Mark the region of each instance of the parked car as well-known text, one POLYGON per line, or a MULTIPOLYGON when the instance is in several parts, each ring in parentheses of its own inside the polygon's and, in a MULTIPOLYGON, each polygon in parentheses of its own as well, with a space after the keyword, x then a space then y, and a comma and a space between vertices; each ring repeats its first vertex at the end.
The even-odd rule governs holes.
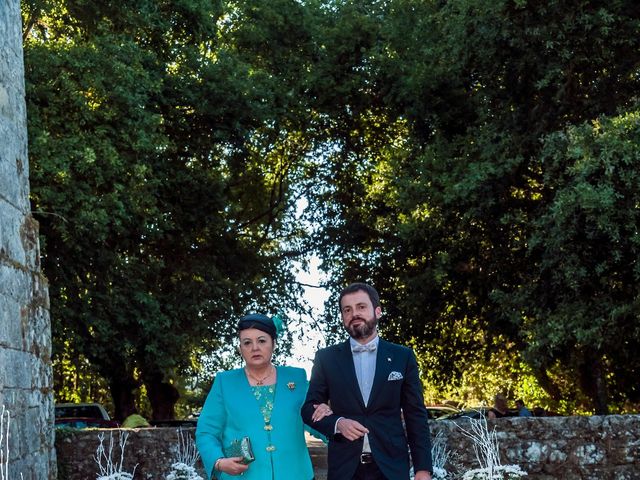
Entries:
POLYGON ((486 416, 487 412, 490 409, 487 407, 477 407, 465 409, 449 414, 437 418, 437 420, 454 420, 462 418, 479 419, 484 416, 486 416))
POLYGON ((149 420, 150 425, 156 427, 187 427, 185 428, 191 427, 195 428, 197 424, 197 419, 191 418, 187 419, 182 419, 160 420, 149 420))
POLYGON ((119 427, 119 423, 111 419, 105 408, 101 404, 95 403, 64 403, 55 405, 55 424, 56 428, 115 428, 119 427))
MULTIPOLYGON (((453 420, 461 418, 479 419, 488 414, 490 407, 482 406, 477 407, 464 409, 458 412, 443 416, 437 419, 440 420, 453 420)), ((508 409, 507 412, 506 417, 517 417, 519 412, 515 409, 508 409)))
POLYGON ((434 420, 438 419, 444 416, 454 414, 460 412, 460 409, 453 407, 445 405, 432 405, 430 406, 426 406, 427 411, 429 415, 429 419, 434 420))
POLYGON ((91 428, 119 428, 119 422, 112 420, 106 420, 94 418, 78 417, 64 417, 55 419, 55 428, 74 428, 78 429, 91 428))

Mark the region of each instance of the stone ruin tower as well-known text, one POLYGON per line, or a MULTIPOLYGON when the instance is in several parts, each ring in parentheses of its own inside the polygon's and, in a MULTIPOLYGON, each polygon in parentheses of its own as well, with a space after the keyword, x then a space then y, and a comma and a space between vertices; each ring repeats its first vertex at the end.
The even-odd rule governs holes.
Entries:
POLYGON ((56 479, 51 355, 51 339, 47 283, 40 270, 38 232, 38 225, 30 213, 25 92, 20 5, 19 0, 0 0, 0 413, 3 405, 9 413, 9 440, 7 449, 7 413, 2 417, 3 437, 0 452, 3 468, 8 465, 8 480, 56 479))

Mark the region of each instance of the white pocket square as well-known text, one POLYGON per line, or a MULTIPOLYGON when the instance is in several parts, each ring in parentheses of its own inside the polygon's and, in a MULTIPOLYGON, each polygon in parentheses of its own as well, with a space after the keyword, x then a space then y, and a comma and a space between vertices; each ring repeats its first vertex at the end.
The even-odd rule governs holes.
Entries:
POLYGON ((403 379, 403 375, 399 372, 395 371, 393 371, 389 374, 388 379, 388 381, 394 381, 403 379))

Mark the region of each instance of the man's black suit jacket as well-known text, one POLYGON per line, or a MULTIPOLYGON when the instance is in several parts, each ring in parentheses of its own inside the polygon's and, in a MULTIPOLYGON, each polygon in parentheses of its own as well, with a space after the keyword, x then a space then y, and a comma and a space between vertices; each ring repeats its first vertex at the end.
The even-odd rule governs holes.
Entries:
POLYGON ((364 440, 349 441, 340 434, 334 434, 335 424, 339 417, 344 417, 358 421, 369 429, 369 440, 373 456, 378 466, 388 480, 407 480, 409 476, 409 447, 414 470, 432 470, 430 431, 427 423, 428 415, 425 409, 416 358, 411 349, 379 339, 374 380, 367 407, 365 406, 358 384, 349 341, 344 342, 318 351, 315 358, 306 399, 302 409, 303 420, 308 425, 322 433, 329 439, 328 454, 328 480, 351 480, 358 465, 364 440), (314 410, 313 404, 329 403, 334 413, 315 423, 310 420, 314 410), (403 426, 403 415, 406 429, 403 426))

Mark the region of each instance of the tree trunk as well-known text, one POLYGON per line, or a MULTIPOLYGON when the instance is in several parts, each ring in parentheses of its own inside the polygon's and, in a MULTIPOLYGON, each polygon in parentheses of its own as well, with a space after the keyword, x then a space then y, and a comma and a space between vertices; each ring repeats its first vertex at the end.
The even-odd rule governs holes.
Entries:
POLYGON ((152 420, 170 420, 175 418, 175 405, 180 397, 178 390, 171 384, 163 380, 164 376, 158 373, 143 376, 145 385, 147 390, 147 396, 151 405, 152 411, 152 420))
POLYGON ((113 399, 115 412, 114 413, 114 417, 117 421, 121 422, 130 415, 137 412, 135 401, 135 397, 134 390, 139 387, 139 382, 130 377, 126 378, 120 377, 109 377, 109 383, 110 391, 113 399))
POLYGON ((584 393, 591 399, 596 415, 605 415, 609 414, 608 401, 608 390, 605 378, 604 371, 601 359, 596 354, 590 353, 585 353, 584 357, 584 361, 580 367, 580 382, 584 393))
POLYGON ((534 374, 540 385, 545 391, 553 400, 557 401, 561 400, 563 396, 561 390, 549 376, 546 370, 544 367, 534 370, 534 374))

